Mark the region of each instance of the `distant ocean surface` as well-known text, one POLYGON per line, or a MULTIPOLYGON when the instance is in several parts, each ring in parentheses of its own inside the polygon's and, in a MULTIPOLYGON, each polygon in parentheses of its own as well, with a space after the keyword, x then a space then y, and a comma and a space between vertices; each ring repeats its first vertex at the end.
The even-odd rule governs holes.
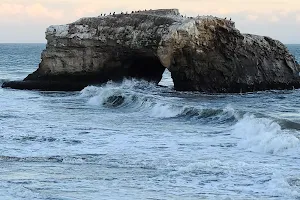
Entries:
MULTIPOLYGON (((300 90, 286 91, 271 91, 243 94, 230 94, 212 95, 194 92, 177 92, 172 89, 172 81, 170 73, 166 72, 161 83, 168 87, 163 87, 142 81, 126 80, 122 83, 108 83, 101 86, 90 86, 79 92, 56 92, 22 91, 0 88, 0 199, 74 200, 111 199, 168 199, 189 200, 193 199, 242 200, 256 199, 267 200, 278 200, 300 199, 300 90)), ((0 82, 7 80, 20 80, 30 73, 37 69, 44 44, 0 44, 0 82)), ((287 45, 291 51, 300 62, 300 45, 287 45)))

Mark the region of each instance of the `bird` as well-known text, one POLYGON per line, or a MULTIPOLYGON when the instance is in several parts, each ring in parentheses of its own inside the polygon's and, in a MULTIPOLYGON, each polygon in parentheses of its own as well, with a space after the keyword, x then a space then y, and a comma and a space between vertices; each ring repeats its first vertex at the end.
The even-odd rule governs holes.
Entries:
POLYGON ((106 14, 103 15, 106 16, 106 14))
POLYGON ((225 17, 225 20, 227 20, 227 17, 225 17))
POLYGON ((122 15, 125 13, 121 12, 121 16, 122 15))
POLYGON ((115 12, 113 12, 113 15, 115 15, 115 12))
POLYGON ((111 15, 111 14, 112 13, 108 14, 111 15))
POLYGON ((102 17, 102 12, 101 15, 102 17))
POLYGON ((134 11, 130 12, 133 13, 134 13, 134 11))
POLYGON ((230 17, 230 22, 232 20, 230 17))

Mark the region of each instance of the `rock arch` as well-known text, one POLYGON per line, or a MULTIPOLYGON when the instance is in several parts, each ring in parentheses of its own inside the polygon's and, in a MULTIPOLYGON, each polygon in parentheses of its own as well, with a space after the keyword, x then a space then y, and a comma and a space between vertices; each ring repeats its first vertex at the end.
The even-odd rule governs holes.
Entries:
POLYGON ((284 45, 280 42, 267 37, 240 33, 235 27, 232 21, 211 16, 204 16, 183 18, 176 9, 139 12, 126 15, 112 15, 99 17, 83 18, 71 24, 51 26, 46 30, 47 47, 42 54, 42 60, 37 71, 29 75, 24 81, 10 82, 3 83, 3 87, 10 87, 18 89, 65 90, 80 90, 90 84, 96 84, 103 83, 109 80, 121 80, 129 77, 154 81, 158 84, 166 67, 170 70, 176 90, 183 90, 209 92, 243 92, 272 89, 291 89, 300 87, 300 79, 299 75, 300 67, 284 45))

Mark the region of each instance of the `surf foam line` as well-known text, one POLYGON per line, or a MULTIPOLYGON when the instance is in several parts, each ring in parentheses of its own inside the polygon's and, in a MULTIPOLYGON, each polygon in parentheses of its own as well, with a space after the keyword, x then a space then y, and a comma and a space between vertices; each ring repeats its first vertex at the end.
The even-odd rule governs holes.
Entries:
MULTIPOLYGON (((180 166, 169 172, 169 177, 174 177, 181 178, 189 176, 193 179, 201 180, 203 184, 207 184, 211 187, 212 186, 216 187, 220 184, 225 185, 229 188, 233 187, 227 184, 239 184, 239 188, 245 194, 249 192, 249 188, 250 186, 252 195, 259 194, 259 197, 264 196, 272 196, 270 197, 278 196, 279 199, 290 199, 291 196, 298 200, 300 193, 299 187, 297 187, 297 183, 298 179, 295 175, 290 177, 283 173, 282 172, 282 167, 280 164, 262 163, 255 161, 247 161, 249 162, 235 160, 221 159, 209 159, 205 158, 193 163, 187 163, 186 165, 180 166), (212 179, 216 181, 211 182, 212 179), (256 187, 251 186, 252 184, 256 187)), ((240 196, 236 199, 248 199, 240 196)))
POLYGON ((133 168, 154 169, 166 167, 167 163, 155 161, 143 161, 132 159, 125 160, 119 157, 111 158, 104 154, 79 154, 77 155, 71 155, 65 156, 59 155, 35 157, 24 157, 12 156, 0 155, 0 162, 7 162, 30 163, 53 163, 76 164, 85 164, 89 165, 91 164, 98 165, 102 165, 111 168, 133 168))

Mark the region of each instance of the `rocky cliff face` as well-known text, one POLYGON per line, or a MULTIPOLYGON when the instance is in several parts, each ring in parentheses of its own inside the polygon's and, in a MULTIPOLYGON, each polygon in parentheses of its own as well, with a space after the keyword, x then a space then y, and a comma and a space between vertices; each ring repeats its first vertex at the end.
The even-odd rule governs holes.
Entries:
POLYGON ((30 75, 22 82, 6 82, 3 87, 25 89, 60 90, 79 90, 89 84, 105 82, 109 80, 120 80, 126 77, 142 78, 151 81, 159 82, 165 69, 168 68, 171 72, 176 90, 183 90, 213 92, 244 92, 269 89, 286 89, 300 87, 299 66, 283 44, 270 38, 240 33, 231 21, 210 16, 193 18, 186 18, 181 16, 178 10, 154 10, 124 14, 120 14, 81 19, 68 25, 51 26, 46 30, 47 47, 42 54, 42 61, 37 71, 30 75))

